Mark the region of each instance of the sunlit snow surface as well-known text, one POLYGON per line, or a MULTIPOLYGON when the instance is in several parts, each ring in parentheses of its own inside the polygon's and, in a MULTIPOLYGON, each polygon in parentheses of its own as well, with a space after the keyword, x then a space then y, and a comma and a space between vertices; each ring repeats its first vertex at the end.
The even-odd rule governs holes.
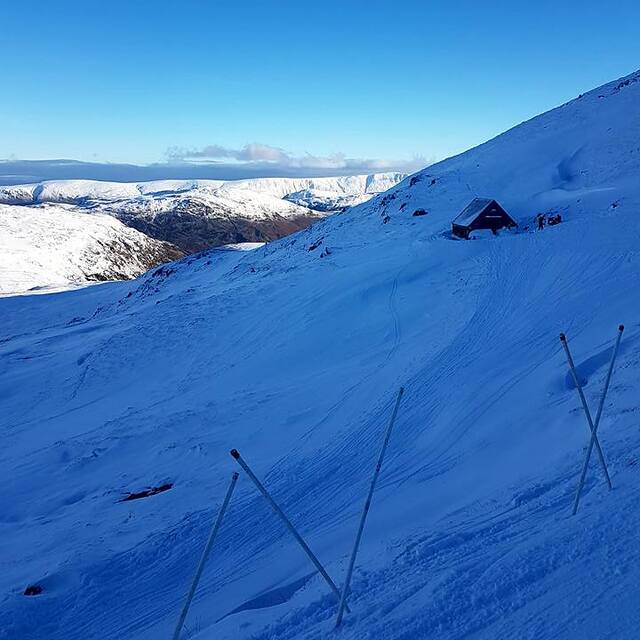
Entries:
MULTIPOLYGON (((237 447, 317 553, 338 585, 342 584, 357 522, 394 397, 401 383, 406 391, 367 523, 341 639, 496 638, 590 639, 637 638, 640 573, 639 349, 640 203, 640 82, 632 75, 531 121, 474 150, 430 168, 370 202, 254 251, 212 251, 161 268, 136 281, 108 284, 60 294, 0 299, 0 366, 2 491, 1 496, 0 638, 153 640, 170 635, 203 545, 235 464, 227 450, 237 447), (558 334, 566 331, 593 412, 597 404, 618 323, 627 325, 599 432, 615 488, 608 493, 594 457, 578 516, 569 516, 588 431, 575 390, 569 386, 558 334), (450 239, 449 222, 475 196, 495 197, 521 224, 520 231, 468 242, 450 239), (561 212, 564 223, 537 233, 523 229, 539 210, 561 212), (173 481, 173 489, 143 500, 118 502, 126 493, 173 481), (38 583, 45 591, 37 597, 22 596, 25 586, 38 583)), ((243 474, 187 620, 184 636, 199 640, 331 638, 337 603, 309 562, 243 474)))
POLYGON ((62 180, 12 186, 0 186, 0 295, 22 293, 31 289, 72 288, 96 275, 103 279, 128 278, 140 275, 145 270, 136 254, 113 268, 123 253, 121 246, 114 249, 113 241, 129 243, 138 250, 145 244, 153 249, 162 251, 162 245, 106 217, 112 216, 152 237, 177 243, 185 254, 243 238, 260 240, 277 238, 292 232, 331 212, 366 201, 400 182, 406 176, 394 172, 329 178, 266 178, 223 182, 212 180, 164 180, 136 183, 123 183, 86 180, 62 180))
POLYGON ((45 205, 33 207, 0 205, 0 296, 21 294, 29 291, 38 292, 49 290, 74 288, 94 280, 133 278, 142 274, 154 263, 175 259, 177 250, 124 225, 109 215, 81 213, 65 205, 45 205))
POLYGON ((228 181, 214 180, 160 180, 136 183, 128 183, 88 180, 56 180, 12 186, 0 186, 0 202, 15 204, 30 204, 36 202, 80 202, 88 200, 103 201, 113 201, 136 198, 143 196, 160 196, 168 194, 198 192, 213 194, 219 191, 232 194, 240 191, 251 192, 281 199, 293 193, 315 192, 326 196, 326 206, 330 206, 329 198, 371 196, 384 191, 394 186, 406 176, 395 171, 375 174, 320 178, 260 178, 228 181))

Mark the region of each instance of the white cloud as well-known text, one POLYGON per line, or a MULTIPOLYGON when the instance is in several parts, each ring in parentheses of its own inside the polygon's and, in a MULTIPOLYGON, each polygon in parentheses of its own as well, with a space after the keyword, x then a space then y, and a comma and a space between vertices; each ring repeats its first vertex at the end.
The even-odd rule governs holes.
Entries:
POLYGON ((169 162, 190 163, 210 163, 223 164, 231 162, 237 167, 242 165, 247 169, 271 169, 275 175, 279 172, 291 173, 293 171, 303 174, 305 169, 316 173, 324 169, 329 173, 365 173, 387 171, 413 172, 429 164, 424 157, 415 157, 410 160, 396 160, 361 158, 351 158, 342 153, 326 156, 307 154, 296 156, 280 148, 260 143, 251 143, 240 149, 229 148, 218 145, 209 145, 199 148, 170 147, 166 154, 169 162))

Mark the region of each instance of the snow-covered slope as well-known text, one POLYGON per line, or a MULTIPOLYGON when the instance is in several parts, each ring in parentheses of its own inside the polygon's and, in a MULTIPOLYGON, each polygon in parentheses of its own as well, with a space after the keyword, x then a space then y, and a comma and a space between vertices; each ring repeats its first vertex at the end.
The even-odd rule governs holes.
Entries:
MULTIPOLYGON (((112 283, 58 295, 1 299, 0 386, 0 466, 4 471, 1 509, 0 628, 11 638, 147 640, 170 636, 206 537, 235 466, 227 450, 238 448, 341 586, 361 510, 398 386, 406 389, 366 526, 341 640, 441 638, 631 639, 637 636, 640 596, 638 378, 639 357, 640 199, 640 75, 634 74, 531 121, 470 152, 434 166, 368 203, 328 218, 302 232, 250 252, 211 251, 159 269, 134 282, 112 283), (588 430, 557 337, 566 331, 590 405, 596 407, 618 323, 627 327, 599 432, 615 488, 608 493, 594 458, 579 515, 569 515, 588 430), (495 197, 523 224, 517 232, 477 241, 451 240, 449 221, 475 194, 495 197), (523 227, 539 209, 563 211, 564 223, 537 233, 523 227), (119 502, 123 495, 169 482, 172 489, 141 500, 119 502), (41 596, 21 595, 29 583, 42 586, 41 596)), ((198 639, 315 639, 331 637, 336 606, 331 592, 243 474, 201 581, 183 636, 198 639)))
POLYGON ((114 218, 104 215, 89 215, 61 206, 46 205, 37 207, 12 206, 0 205, 0 295, 14 294, 36 289, 45 290, 98 281, 134 278, 157 264, 177 259, 184 255, 173 246, 150 238, 125 226, 114 218))
POLYGON ((389 215, 416 207, 423 207, 445 219, 453 219, 474 196, 495 197, 511 213, 526 223, 538 212, 559 212, 573 219, 585 213, 626 212, 637 211, 640 143, 640 80, 637 73, 583 95, 577 99, 517 127, 471 151, 432 166, 416 174, 376 202, 379 212, 389 215))
POLYGON ((171 242, 187 253, 191 253, 232 243, 272 241, 304 228, 321 218, 320 214, 268 194, 226 187, 211 189, 207 187, 200 187, 186 192, 166 193, 110 202, 93 202, 89 205, 92 211, 98 211, 115 216, 124 223, 154 238, 171 242))
POLYGON ((329 213, 367 200, 401 181, 405 176, 397 172, 366 175, 310 179, 268 178, 225 182, 210 180, 181 181, 169 180, 138 183, 118 183, 83 180, 51 181, 35 184, 0 187, 0 201, 8 204, 65 203, 76 206, 78 211, 107 213, 153 238, 173 243, 187 253, 232 243, 271 241, 306 227, 329 213))

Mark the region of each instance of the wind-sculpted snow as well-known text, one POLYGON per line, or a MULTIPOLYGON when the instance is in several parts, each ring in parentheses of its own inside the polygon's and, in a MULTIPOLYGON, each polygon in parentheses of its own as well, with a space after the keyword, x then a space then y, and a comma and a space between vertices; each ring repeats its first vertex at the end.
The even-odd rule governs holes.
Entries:
MULTIPOLYGON (((212 250, 155 269, 138 279, 52 295, 1 299, 0 466, 3 470, 0 628, 8 638, 149 640, 169 636, 235 464, 227 451, 237 447, 341 586, 361 510, 398 386, 406 389, 367 522, 340 640, 441 638, 632 639, 637 636, 640 565, 638 390, 640 300, 634 294, 640 274, 638 114, 640 83, 621 80, 529 122, 472 151, 429 168, 375 199, 252 251, 212 250), (566 363, 557 335, 566 332, 591 408, 597 406, 615 333, 619 322, 627 325, 599 432, 615 487, 609 493, 594 459, 578 516, 569 515, 589 431, 575 391, 566 384, 566 363), (449 221, 475 196, 495 197, 521 224, 518 230, 479 240, 453 240, 449 221), (539 232, 524 228, 539 210, 562 212, 563 223, 539 232), (135 501, 120 502, 123 496, 170 484, 173 488, 135 501), (41 585, 42 595, 23 596, 26 585, 41 585)), ((337 606, 331 593, 245 475, 241 477, 188 617, 183 637, 224 640, 330 638, 337 606)))

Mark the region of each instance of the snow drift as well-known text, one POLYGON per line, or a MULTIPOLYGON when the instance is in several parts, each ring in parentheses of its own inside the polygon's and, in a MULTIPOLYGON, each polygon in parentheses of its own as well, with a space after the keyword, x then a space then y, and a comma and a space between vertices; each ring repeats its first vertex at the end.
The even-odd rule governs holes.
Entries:
MULTIPOLYGON (((638 624, 640 494, 637 373, 640 301, 634 294, 640 274, 640 184, 640 74, 633 74, 517 127, 482 146, 416 174, 383 195, 286 238, 250 252, 212 251, 158 269, 139 280, 46 296, 3 299, 0 383, 3 485, 0 627, 7 637, 146 639, 168 637, 234 464, 227 450, 237 447, 300 530, 338 584, 342 584, 355 529, 391 405, 401 383, 406 390, 363 539, 341 638, 634 638, 638 624), (599 434, 616 490, 607 493, 594 460, 579 515, 568 515, 588 431, 574 390, 568 383, 558 333, 566 331, 591 405, 597 401, 618 323, 627 326, 599 434), (479 195, 496 198, 520 223, 519 231, 477 241, 451 240, 449 223, 468 201, 479 195), (562 211, 564 223, 536 234, 525 226, 538 211, 562 211), (171 484, 171 489, 138 501, 119 502, 128 493, 171 484), (41 585, 41 595, 23 596, 26 585, 41 585)), ((330 592, 246 478, 242 476, 187 621, 185 638, 324 638, 330 634, 337 606, 330 592)))

